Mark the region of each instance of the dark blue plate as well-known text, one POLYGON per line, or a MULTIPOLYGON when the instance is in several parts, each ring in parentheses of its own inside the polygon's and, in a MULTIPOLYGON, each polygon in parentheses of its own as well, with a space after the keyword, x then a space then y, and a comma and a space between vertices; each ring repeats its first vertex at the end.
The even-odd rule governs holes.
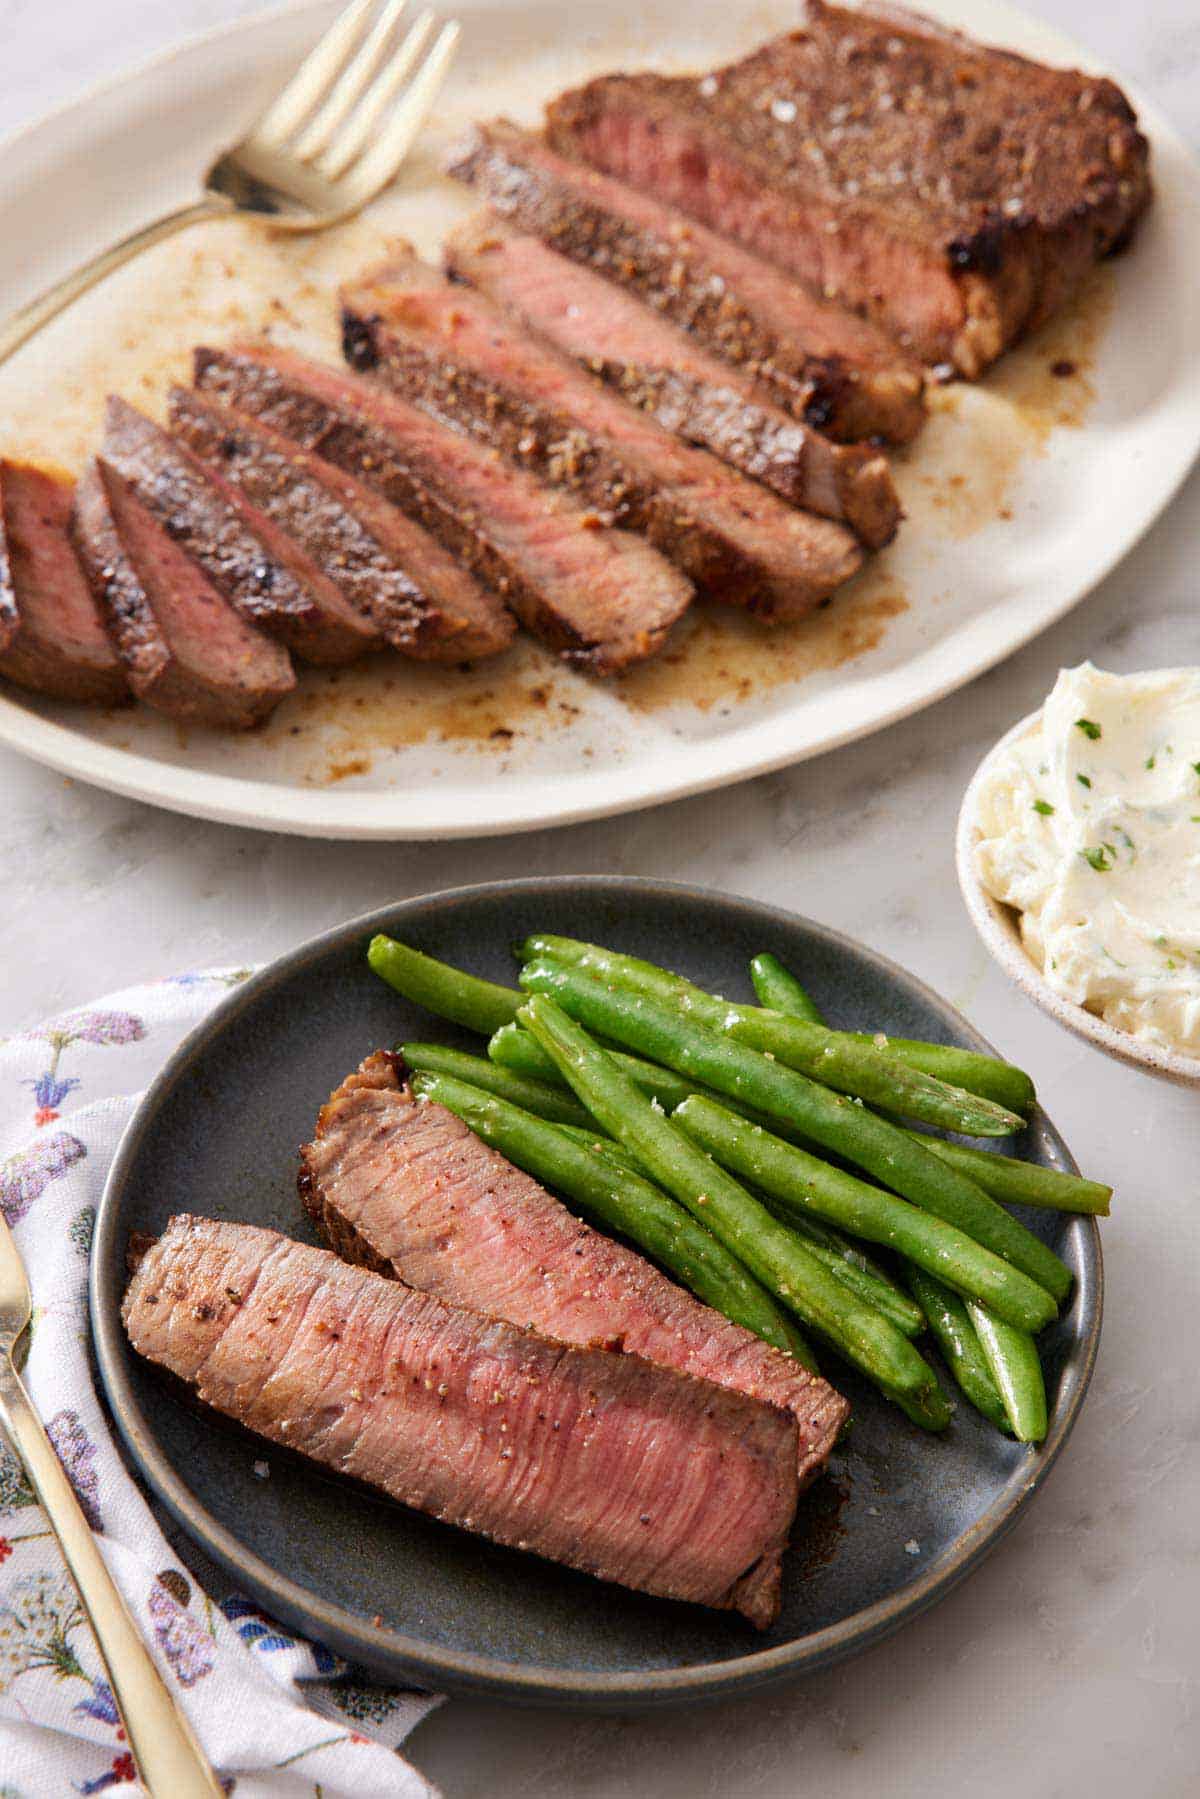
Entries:
MULTIPOLYGON (((1053 1465, 1077 1417, 1094 1364, 1101 1322, 1102 1270, 1095 1222, 1030 1211, 1025 1220, 1067 1259, 1077 1276, 1071 1306, 1042 1341, 1051 1411, 1048 1439, 1036 1450, 1007 1441, 962 1402, 945 1437, 928 1437, 847 1370, 832 1373, 854 1404, 854 1422, 829 1474, 803 1498, 779 1622, 762 1636, 724 1615, 635 1595, 457 1532, 292 1461, 216 1418, 190 1409, 128 1350, 118 1316, 129 1233, 159 1231, 175 1211, 239 1219, 310 1237, 295 1191, 296 1147, 310 1135, 318 1105, 366 1052, 406 1035, 467 1039, 401 1000, 368 972, 363 951, 379 930, 497 980, 512 982, 511 942, 535 929, 600 940, 669 965, 730 996, 747 993, 747 960, 768 948, 798 970, 834 1024, 989 1048, 954 1009, 893 964, 826 928, 743 899, 649 881, 587 877, 478 886, 407 901, 353 921, 292 952, 231 993, 172 1058, 139 1107, 114 1162, 95 1232, 91 1310, 99 1366, 116 1421, 143 1476, 192 1537, 274 1616, 391 1679, 535 1702, 618 1708, 732 1695, 833 1661, 877 1640, 948 1592, 1007 1531, 1053 1465), (252 1472, 265 1459, 269 1480, 252 1472)), ((1062 1140, 1039 1111, 1018 1147, 1028 1159, 1075 1170, 1062 1140)))

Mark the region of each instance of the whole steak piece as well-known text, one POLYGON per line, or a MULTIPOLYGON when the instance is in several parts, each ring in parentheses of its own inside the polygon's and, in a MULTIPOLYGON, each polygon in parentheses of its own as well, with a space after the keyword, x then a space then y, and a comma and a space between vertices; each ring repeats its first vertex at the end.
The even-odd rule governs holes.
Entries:
POLYGON ((417 1101, 399 1079, 395 1057, 377 1052, 340 1086, 321 1112, 315 1139, 302 1152, 301 1197, 314 1222, 337 1251, 452 1303, 492 1314, 574 1344, 611 1341, 654 1362, 788 1410, 798 1425, 798 1477, 804 1486, 823 1468, 850 1409, 830 1384, 692 1296, 635 1251, 582 1223, 564 1204, 474 1135, 463 1122, 441 1105, 417 1101))
POLYGON ((122 1305, 125 1327, 134 1349, 187 1384, 201 1401, 263 1437, 450 1524, 641 1591, 740 1612, 762 1628, 778 1613, 781 1560, 797 1497, 795 1427, 788 1413, 631 1356, 597 1348, 575 1348, 456 1307, 264 1229, 180 1215, 141 1256, 122 1305))
POLYGON ((55 698, 109 705, 126 698, 128 690, 121 662, 106 633, 102 615, 75 554, 69 531, 74 492, 72 483, 37 466, 0 459, 0 673, 21 686, 55 698))
POLYGON ((1124 244, 1150 197, 1148 148, 1129 103, 1114 83, 977 44, 896 7, 849 10, 809 0, 803 29, 774 40, 744 60, 700 77, 609 76, 562 96, 548 111, 550 144, 652 193, 886 326, 924 359, 974 377, 1016 339, 1056 311, 1094 261, 1124 244))

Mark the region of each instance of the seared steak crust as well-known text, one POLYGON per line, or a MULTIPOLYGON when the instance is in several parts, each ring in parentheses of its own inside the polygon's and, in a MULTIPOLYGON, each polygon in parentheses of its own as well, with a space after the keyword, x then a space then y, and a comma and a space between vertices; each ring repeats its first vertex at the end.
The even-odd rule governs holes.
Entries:
POLYGON ((118 703, 128 692, 122 665, 106 633, 102 617, 72 547, 69 528, 73 498, 72 483, 37 466, 0 459, 0 673, 21 686, 55 698, 106 705, 118 703))
POLYGON ((796 1502, 795 1427, 787 1413, 631 1356, 571 1347, 455 1307, 263 1229, 182 1215, 142 1254, 122 1306, 126 1331, 135 1350, 190 1385, 200 1400, 270 1441, 365 1482, 442 1521, 642 1591, 742 1612, 761 1627, 777 1613, 781 1557, 796 1502))
POLYGON ((400 1082, 396 1056, 374 1054, 336 1090, 320 1114, 315 1140, 303 1149, 299 1191, 311 1218, 339 1253, 452 1303, 496 1315, 574 1344, 610 1341, 662 1365, 788 1409, 799 1426, 799 1478, 803 1486, 823 1467, 849 1411, 845 1401, 824 1381, 685 1292, 636 1252, 589 1228, 537 1183, 476 1137, 464 1123, 440 1105, 417 1102, 400 1082))
POLYGON ((175 388, 170 395, 171 428, 204 461, 224 475, 303 549, 392 646, 417 659, 452 660, 485 656, 506 647, 514 631, 511 619, 429 535, 372 491, 264 424, 197 391, 175 388))
POLYGON ((494 303, 583 366, 668 433, 711 454, 794 505, 847 523, 868 547, 879 548, 894 537, 901 513, 886 458, 875 448, 836 445, 766 399, 756 383, 735 366, 708 356, 634 297, 528 235, 520 235, 499 220, 485 216, 453 231, 444 248, 452 274, 477 287, 494 303))
POLYGON ((451 160, 450 173, 478 188, 496 214, 634 295, 689 338, 743 371, 771 402, 838 440, 850 441, 877 436, 899 444, 913 438, 926 417, 921 369, 882 330, 803 288, 781 270, 636 188, 553 151, 539 138, 502 119, 477 129, 451 160))
POLYGON ((72 528, 76 548, 136 696, 155 709, 185 721, 232 728, 250 728, 268 715, 296 682, 286 650, 239 617, 224 598, 145 509, 115 470, 94 458, 77 488, 72 528))
POLYGON ((684 578, 642 540, 607 528, 595 513, 541 487, 532 477, 451 427, 376 385, 282 350, 241 346, 230 352, 200 352, 196 380, 358 478, 414 517, 492 585, 523 624, 574 664, 599 674, 609 673, 655 653, 690 601, 692 590, 684 578))
POLYGON ((960 38, 898 8, 850 11, 809 0, 805 29, 774 40, 746 59, 704 77, 612 76, 564 95, 548 109, 551 145, 648 190, 892 329, 923 358, 975 375, 1017 338, 1056 311, 1095 259, 1124 244, 1150 197, 1147 145, 1125 96, 1110 81, 1052 68, 960 38))
POLYGON ((295 654, 312 663, 340 664, 354 659, 383 642, 374 628, 284 533, 229 483, 199 461, 183 443, 115 395, 108 401, 103 456, 124 478, 138 498, 243 617, 281 639, 295 654))

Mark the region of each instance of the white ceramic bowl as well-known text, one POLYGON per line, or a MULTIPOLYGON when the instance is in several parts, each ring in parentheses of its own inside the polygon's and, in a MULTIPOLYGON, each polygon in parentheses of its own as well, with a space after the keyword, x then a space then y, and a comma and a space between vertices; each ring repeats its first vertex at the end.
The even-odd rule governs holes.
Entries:
POLYGON ((1060 1024, 1122 1062, 1181 1085, 1200 1088, 1200 1059, 1143 1041, 1111 1025, 1053 989, 1028 954, 1021 939, 1018 911, 989 895, 978 878, 976 850, 981 835, 978 823, 979 795, 998 758, 1039 723, 1041 708, 1019 722, 992 747, 977 769, 964 796, 957 827, 956 860, 959 883, 969 915, 987 949, 1017 987, 1060 1024))

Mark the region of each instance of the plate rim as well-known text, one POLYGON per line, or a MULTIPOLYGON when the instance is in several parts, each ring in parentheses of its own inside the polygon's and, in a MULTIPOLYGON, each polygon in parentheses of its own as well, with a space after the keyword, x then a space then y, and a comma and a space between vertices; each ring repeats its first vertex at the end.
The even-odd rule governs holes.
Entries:
MULTIPOLYGON (((413 800, 400 788, 362 791, 199 771, 105 743, 19 699, 0 693, 0 743, 38 763, 97 787, 174 812, 253 829, 332 840, 425 842, 513 835, 647 809, 781 770, 864 738, 936 704, 1011 656, 1084 600, 1152 529, 1178 492, 1200 453, 1200 409, 1191 431, 1172 431, 1169 415, 1162 428, 1172 444, 1164 482, 1148 511, 1113 539, 1091 571, 1062 579, 1060 596, 1031 617, 1014 619, 1005 636, 980 648, 971 646, 976 635, 987 634, 987 617, 965 622, 952 658, 954 669, 937 668, 913 687, 910 674, 935 652, 917 645, 902 664, 865 681, 885 694, 864 717, 799 746, 788 741, 792 716, 788 710, 745 727, 751 738, 729 767, 727 738, 706 743, 703 769, 690 773, 697 746, 678 758, 665 785, 638 770, 656 767, 656 757, 635 757, 623 766, 539 778, 534 772, 509 782, 465 788, 454 820, 444 817, 445 797, 413 822, 413 800), (567 790, 547 808, 546 793, 567 790)), ((285 4, 196 32, 89 87, 1 140, 10 151, 126 87, 163 76, 171 67, 239 35, 275 31, 287 19, 328 11, 329 0, 309 0, 300 6, 285 4)), ((1001 44, 1025 30, 1037 38, 1036 54, 1094 69, 1099 63, 1068 35, 1003 0, 927 0, 934 16, 980 15, 975 28, 1001 44)), ((1118 75, 1161 159, 1167 153, 1195 175, 1198 159, 1166 115, 1133 84, 1118 75)))
MULTIPOLYGON (((1083 1218, 1083 1256, 1075 1303, 1080 1307, 1079 1330, 1063 1371, 1064 1391, 1044 1444, 1010 1474, 993 1506, 955 1540, 940 1564, 885 1598, 809 1636, 718 1662, 627 1673, 533 1666, 426 1642, 398 1630, 377 1629, 345 1607, 320 1598, 260 1558, 197 1502, 164 1453, 132 1390, 119 1308, 102 1297, 118 1248, 120 1194, 156 1111, 212 1040, 275 988, 327 954, 382 928, 396 928, 408 914, 489 900, 581 890, 617 897, 630 892, 752 914, 765 927, 799 924, 818 938, 864 959, 881 974, 924 999, 974 1050, 997 1053, 963 1015, 924 982, 869 946, 800 913, 715 889, 636 876, 584 875, 495 881, 440 889, 372 909, 304 941, 269 963, 221 999, 177 1047, 145 1092, 124 1129, 98 1205, 88 1272, 88 1301, 92 1342, 108 1408, 139 1473, 193 1542, 257 1596, 282 1621, 383 1675, 415 1679, 431 1688, 527 1704, 609 1710, 719 1700, 827 1666, 878 1643, 952 1591, 1007 1534, 1053 1469, 1079 1416, 1095 1368, 1103 1315, 1104 1273, 1097 1220, 1083 1218)), ((1037 1114, 1073 1171, 1078 1165, 1040 1105, 1037 1114)))

